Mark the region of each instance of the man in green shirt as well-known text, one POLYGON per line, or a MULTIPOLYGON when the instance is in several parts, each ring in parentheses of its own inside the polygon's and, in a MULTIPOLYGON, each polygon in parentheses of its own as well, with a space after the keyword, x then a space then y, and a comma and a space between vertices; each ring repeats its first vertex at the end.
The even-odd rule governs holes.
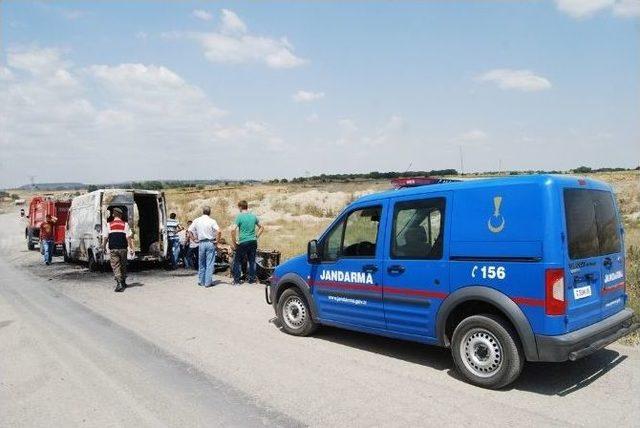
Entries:
POLYGON ((241 265, 247 258, 249 265, 248 278, 250 283, 256 283, 256 260, 257 240, 264 230, 256 215, 248 211, 248 202, 242 199, 238 204, 240 212, 236 217, 235 222, 235 226, 231 233, 232 237, 232 242, 235 248, 235 252, 233 266, 234 285, 239 285, 242 283, 241 278, 241 265))

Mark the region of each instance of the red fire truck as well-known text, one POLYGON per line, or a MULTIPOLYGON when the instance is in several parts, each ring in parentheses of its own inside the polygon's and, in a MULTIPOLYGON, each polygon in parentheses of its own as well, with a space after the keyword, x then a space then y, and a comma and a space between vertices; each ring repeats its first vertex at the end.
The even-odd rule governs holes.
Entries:
POLYGON ((46 195, 44 196, 36 196, 32 198, 29 207, 28 218, 29 222, 25 230, 25 237, 27 240, 27 246, 29 250, 34 250, 39 243, 40 224, 45 221, 46 214, 49 214, 56 219, 54 234, 55 250, 54 255, 63 255, 65 232, 65 227, 71 202, 69 199, 62 200, 46 195))

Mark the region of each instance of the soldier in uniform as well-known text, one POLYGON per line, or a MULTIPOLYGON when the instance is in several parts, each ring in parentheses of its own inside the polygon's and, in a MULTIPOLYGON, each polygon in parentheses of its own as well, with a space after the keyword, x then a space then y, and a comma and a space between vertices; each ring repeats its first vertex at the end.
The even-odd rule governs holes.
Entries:
POLYGON ((103 239, 103 250, 106 250, 107 243, 110 251, 110 262, 116 283, 115 292, 122 292, 126 287, 126 274, 127 256, 129 249, 133 248, 131 233, 128 222, 124 220, 123 210, 117 207, 112 210, 113 219, 108 222, 103 239))

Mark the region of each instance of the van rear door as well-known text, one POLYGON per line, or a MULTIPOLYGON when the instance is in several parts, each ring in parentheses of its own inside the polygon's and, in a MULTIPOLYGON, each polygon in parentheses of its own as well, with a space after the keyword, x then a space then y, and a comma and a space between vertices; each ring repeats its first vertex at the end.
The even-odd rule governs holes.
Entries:
POLYGON ((564 188, 564 202, 568 249, 566 278, 567 294, 567 330, 572 331, 594 323, 621 310, 624 306, 624 257, 622 245, 620 224, 612 192, 607 190, 587 188, 564 188))
POLYGON ((162 257, 166 259, 169 253, 168 250, 168 237, 166 229, 167 215, 167 211, 165 193, 161 191, 158 196, 159 222, 159 230, 162 241, 162 257))

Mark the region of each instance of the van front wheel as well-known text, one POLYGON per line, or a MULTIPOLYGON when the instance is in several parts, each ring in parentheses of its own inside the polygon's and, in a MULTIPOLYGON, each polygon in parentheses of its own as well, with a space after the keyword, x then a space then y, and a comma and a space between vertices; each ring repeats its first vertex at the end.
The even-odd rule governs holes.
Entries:
POLYGON ((283 292, 278 301, 277 308, 277 315, 284 331, 289 334, 299 336, 306 336, 311 334, 317 329, 317 325, 313 320, 309 307, 305 298, 300 291, 294 288, 289 288, 283 292))
POLYGON ((499 389, 513 382, 521 373, 524 362, 524 356, 516 333, 510 325, 500 317, 488 314, 470 316, 459 323, 453 334, 452 341, 452 354, 457 370, 466 380, 475 385, 492 389, 499 389))

